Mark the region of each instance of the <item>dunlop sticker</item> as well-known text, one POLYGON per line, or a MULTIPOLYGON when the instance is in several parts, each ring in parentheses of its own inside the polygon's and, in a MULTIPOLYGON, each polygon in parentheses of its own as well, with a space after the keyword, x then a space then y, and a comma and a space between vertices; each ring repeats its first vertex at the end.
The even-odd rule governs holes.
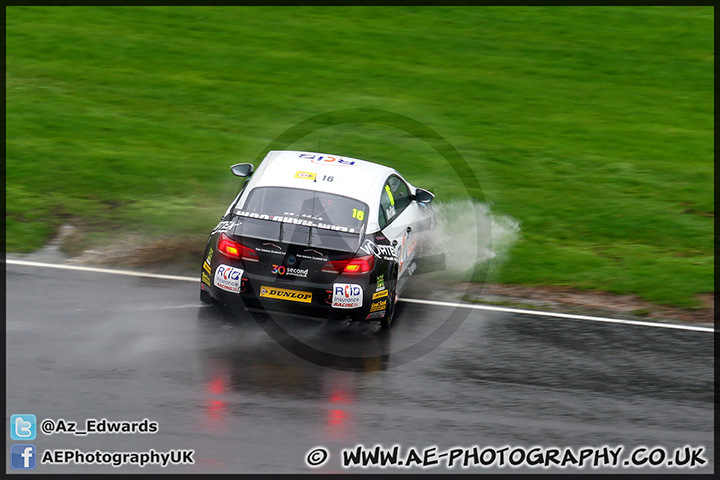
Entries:
POLYGON ((388 290, 383 290, 373 294, 372 299, 373 300, 380 299, 378 298, 383 298, 388 296, 388 290))
POLYGON ((264 286, 262 286, 260 290, 260 297, 278 299, 297 302, 308 303, 312 303, 312 292, 307 292, 264 286))

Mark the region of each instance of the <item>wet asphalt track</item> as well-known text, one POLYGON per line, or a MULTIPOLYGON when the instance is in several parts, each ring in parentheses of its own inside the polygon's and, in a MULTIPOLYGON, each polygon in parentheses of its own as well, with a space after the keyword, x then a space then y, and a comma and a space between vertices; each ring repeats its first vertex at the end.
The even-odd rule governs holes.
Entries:
MULTIPOLYGON (((128 451, 194 449, 193 466, 124 466, 38 465, 34 473, 130 473, 135 472, 242 473, 367 472, 408 473, 403 468, 342 470, 339 459, 342 448, 400 445, 402 451, 437 446, 439 452, 455 447, 624 447, 622 457, 636 447, 704 447, 705 465, 694 470, 671 468, 610 468, 606 473, 714 473, 714 422, 713 333, 709 333, 466 310, 464 323, 441 345, 418 358, 417 342, 444 334, 435 330, 451 315, 453 309, 401 303, 397 322, 387 336, 335 330, 292 319, 275 319, 301 341, 287 347, 300 349, 303 360, 280 345, 248 315, 238 321, 231 312, 199 304, 197 283, 9 265, 6 269, 6 471, 11 473, 9 419, 13 413, 35 413, 39 422, 48 418, 84 422, 89 418, 137 421, 147 418, 159 423, 159 433, 74 436, 70 434, 40 435, 33 441, 39 453, 49 449, 128 451), (316 446, 327 447, 331 458, 315 471, 305 465, 305 455, 316 446), (317 366, 330 360, 337 360, 336 368, 317 366)), ((504 468, 451 469, 457 473, 572 472, 576 469, 504 468)), ((445 470, 445 461, 424 471, 437 474, 445 470)))

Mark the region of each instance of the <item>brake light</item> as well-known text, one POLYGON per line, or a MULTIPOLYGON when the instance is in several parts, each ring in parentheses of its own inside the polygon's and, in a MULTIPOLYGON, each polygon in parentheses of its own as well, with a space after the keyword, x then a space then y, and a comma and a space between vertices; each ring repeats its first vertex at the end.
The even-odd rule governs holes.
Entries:
POLYGON ((343 260, 339 261, 330 261, 326 263, 323 267, 321 271, 325 273, 340 273, 346 264, 347 264, 348 260, 343 260))
POLYGON ((219 236, 218 249, 221 253, 231 258, 238 259, 242 258, 244 260, 254 262, 258 262, 259 258, 254 250, 245 246, 240 243, 233 240, 225 234, 223 233, 219 236))
POLYGON ((218 244, 218 250, 222 253, 231 258, 239 259, 239 247, 237 243, 230 239, 225 234, 221 234, 218 244))
POLYGON ((330 261, 326 263, 321 272, 330 273, 357 274, 357 275, 369 273, 374 268, 375 260, 374 255, 366 255, 368 256, 354 257, 350 259, 330 261))

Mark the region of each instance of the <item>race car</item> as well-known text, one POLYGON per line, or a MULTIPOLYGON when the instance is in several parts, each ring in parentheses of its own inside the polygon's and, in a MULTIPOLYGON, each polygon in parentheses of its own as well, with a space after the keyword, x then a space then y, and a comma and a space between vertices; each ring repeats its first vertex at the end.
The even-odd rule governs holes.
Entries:
POLYGON ((379 322, 383 329, 391 325, 399 295, 417 267, 417 260, 431 240, 436 218, 430 205, 435 197, 431 192, 411 185, 395 169, 365 160, 323 153, 284 150, 269 152, 255 171, 251 163, 234 164, 230 171, 244 179, 244 185, 208 238, 201 270, 201 301, 288 313, 319 319, 379 322))

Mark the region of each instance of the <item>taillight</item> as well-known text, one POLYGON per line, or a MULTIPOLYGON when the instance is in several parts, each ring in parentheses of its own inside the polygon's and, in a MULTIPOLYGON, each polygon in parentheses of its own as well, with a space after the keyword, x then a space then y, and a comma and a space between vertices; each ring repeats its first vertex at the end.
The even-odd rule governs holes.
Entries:
POLYGON ((357 275, 369 273, 374 268, 375 260, 374 255, 366 255, 368 256, 354 257, 350 259, 330 261, 326 263, 321 272, 330 273, 357 274, 357 275))
POLYGON ((258 262, 259 258, 254 250, 245 246, 240 243, 233 240, 225 234, 223 233, 219 236, 218 246, 218 250, 223 254, 231 258, 238 259, 242 258, 244 260, 254 262, 258 262))

